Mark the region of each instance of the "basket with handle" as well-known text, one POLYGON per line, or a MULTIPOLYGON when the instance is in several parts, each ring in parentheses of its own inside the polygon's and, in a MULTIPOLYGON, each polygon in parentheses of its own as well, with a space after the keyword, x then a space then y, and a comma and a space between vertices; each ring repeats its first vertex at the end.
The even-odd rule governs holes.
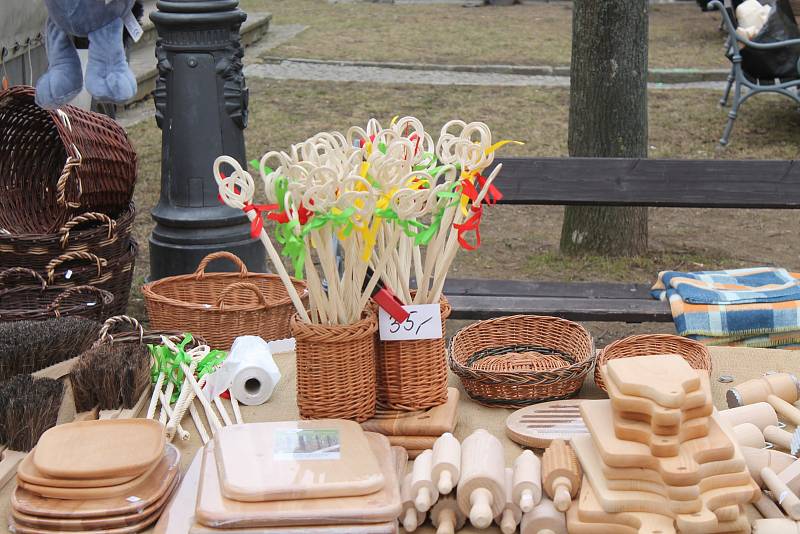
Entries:
POLYGON ((52 259, 69 252, 88 252, 107 259, 117 258, 128 252, 132 227, 135 215, 135 206, 131 203, 115 216, 99 212, 86 212, 72 217, 55 232, 46 234, 32 233, 17 234, 0 233, 0 269, 20 266, 43 271, 52 259))
POLYGON ((15 234, 29 233, 44 234, 55 232, 75 214, 90 211, 110 211, 124 209, 131 201, 137 169, 136 153, 122 127, 106 116, 67 105, 55 110, 46 110, 36 105, 34 100, 35 88, 27 86, 15 86, 0 92, 0 196, 0 232, 15 234))
POLYGON ((376 363, 377 377, 377 403, 380 408, 387 409, 409 411, 420 410, 443 404, 447 401, 447 383, 448 377, 445 341, 444 337, 446 321, 450 314, 451 308, 446 298, 442 295, 440 302, 443 338, 401 341, 379 341, 376 363))
POLYGON ((451 370, 459 376, 465 389, 472 399, 484 405, 514 408, 536 403, 567 398, 578 393, 586 376, 592 369, 595 359, 593 340, 587 330, 578 323, 555 317, 524 315, 516 315, 476 322, 462 329, 450 341, 448 359, 451 370))
POLYGON ((640 356, 675 354, 683 357, 692 368, 712 372, 712 362, 708 348, 701 343, 684 337, 668 334, 642 334, 630 336, 614 341, 601 350, 598 354, 594 374, 594 378, 596 385, 606 392, 606 387, 600 371, 601 367, 610 359, 640 356))
POLYGON ((114 297, 110 292, 91 286, 77 286, 68 288, 47 286, 46 281, 35 271, 24 268, 11 268, 0 272, 0 321, 43 320, 47 318, 76 315, 102 322, 108 315, 108 311, 113 305, 114 297), (10 280, 19 279, 20 275, 29 279, 24 283, 19 283, 6 287, 10 280))
MULTIPOLYGON (((232 253, 223 251, 210 254, 201 261, 194 273, 169 277, 146 284, 142 289, 151 325, 158 330, 185 330, 199 335, 206 339, 212 348, 228 350, 237 336, 256 335, 266 340, 285 339, 291 337, 289 325, 290 319, 295 309, 279 275, 260 273, 250 273, 242 261, 232 253), (207 273, 206 269, 210 262, 224 258, 237 266, 239 272, 207 273)), ((308 298, 305 283, 299 280, 291 279, 305 303, 308 298)))

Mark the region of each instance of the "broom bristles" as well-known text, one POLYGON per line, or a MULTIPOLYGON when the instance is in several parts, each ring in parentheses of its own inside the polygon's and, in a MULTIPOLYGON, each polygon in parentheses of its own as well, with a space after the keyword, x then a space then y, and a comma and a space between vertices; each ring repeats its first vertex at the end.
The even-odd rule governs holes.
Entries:
POLYGON ((45 431, 56 425, 60 408, 64 393, 63 381, 46 378, 35 379, 30 375, 18 375, 0 384, 0 442, 12 450, 26 452, 31 450, 45 431))
POLYGON ((137 343, 102 343, 83 353, 76 363, 70 376, 77 412, 87 411, 97 407, 102 410, 109 409, 129 409, 133 407, 150 383, 150 355, 145 346, 137 343))

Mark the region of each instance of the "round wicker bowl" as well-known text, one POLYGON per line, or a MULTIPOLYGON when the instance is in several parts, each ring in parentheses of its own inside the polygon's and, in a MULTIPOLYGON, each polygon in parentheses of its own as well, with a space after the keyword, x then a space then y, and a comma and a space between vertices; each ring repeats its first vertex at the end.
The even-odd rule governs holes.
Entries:
POLYGON ((515 408, 541 402, 571 397, 579 391, 585 377, 591 370, 595 359, 593 341, 589 333, 578 323, 554 317, 523 315, 517 315, 477 322, 459 331, 451 340, 448 359, 451 370, 461 378, 464 388, 473 400, 488 406, 515 408))
POLYGON ((627 337, 613 342, 601 350, 597 358, 594 374, 594 378, 596 385, 606 392, 606 388, 601 373, 601 368, 608 360, 616 358, 670 354, 676 354, 681 356, 695 369, 711 372, 712 366, 710 354, 706 346, 696 341, 681 336, 666 334, 641 334, 627 337))

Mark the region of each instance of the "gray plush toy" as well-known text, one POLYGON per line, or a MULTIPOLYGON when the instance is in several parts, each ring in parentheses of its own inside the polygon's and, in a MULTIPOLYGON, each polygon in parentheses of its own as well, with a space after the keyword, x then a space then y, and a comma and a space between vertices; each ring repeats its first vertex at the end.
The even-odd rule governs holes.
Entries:
POLYGON ((130 15, 134 0, 45 0, 49 15, 46 26, 46 44, 49 66, 48 70, 36 83, 36 101, 41 107, 54 108, 66 104, 81 91, 83 84, 81 64, 71 37, 89 37, 89 53, 86 71, 86 89, 99 102, 122 103, 132 98, 137 90, 136 80, 127 63, 123 42, 123 18, 130 15))

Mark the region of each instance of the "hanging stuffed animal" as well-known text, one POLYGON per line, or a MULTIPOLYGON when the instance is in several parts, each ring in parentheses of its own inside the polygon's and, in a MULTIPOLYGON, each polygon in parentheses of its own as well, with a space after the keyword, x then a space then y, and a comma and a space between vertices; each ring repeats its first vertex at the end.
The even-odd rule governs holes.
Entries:
POLYGON ((137 89, 135 76, 128 65, 123 44, 123 18, 132 16, 130 11, 135 0, 45 0, 49 15, 46 26, 46 47, 49 65, 48 71, 41 76, 36 85, 36 101, 41 107, 54 108, 66 104, 80 92, 83 86, 83 75, 80 60, 71 37, 87 37, 89 41, 89 52, 85 78, 87 91, 99 102, 123 103, 135 96, 137 89))

